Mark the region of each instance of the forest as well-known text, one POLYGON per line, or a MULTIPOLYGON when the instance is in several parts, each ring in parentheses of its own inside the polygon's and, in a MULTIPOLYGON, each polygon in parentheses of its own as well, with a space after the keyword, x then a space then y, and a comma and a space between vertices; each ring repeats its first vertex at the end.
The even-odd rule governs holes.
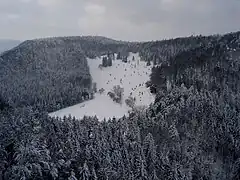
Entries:
POLYGON ((76 38, 70 37, 28 41, 13 49, 3 54, 0 58, 1 63, 0 68, 0 94, 0 179, 5 180, 51 179, 92 180, 193 180, 235 180, 240 179, 240 100, 239 89, 240 79, 239 75, 240 67, 240 31, 223 35, 203 36, 194 36, 153 42, 135 43, 114 41, 110 39, 89 37, 76 38), (62 119, 49 117, 48 111, 57 109, 56 104, 62 98, 61 107, 77 102, 76 95, 84 88, 91 84, 91 79, 85 57, 98 56, 107 52, 123 53, 139 50, 142 60, 156 63, 147 85, 156 87, 156 98, 154 103, 144 111, 136 109, 127 117, 107 119, 100 121, 95 117, 85 117, 80 120, 70 116, 62 119), (32 72, 35 79, 30 79, 32 72), (91 49, 88 54, 86 49, 91 49), (44 103, 38 105, 39 101, 44 103))
POLYGON ((92 80, 86 58, 99 56, 107 52, 116 52, 120 51, 133 50, 133 48, 129 48, 128 42, 120 42, 102 37, 93 37, 61 37, 41 39, 31 40, 26 41, 14 48, 1 54, 0 59, 0 93, 1 101, 7 104, 13 108, 27 106, 32 106, 35 110, 51 112, 73 105, 82 101, 81 94, 85 91, 90 91, 92 84, 92 80))

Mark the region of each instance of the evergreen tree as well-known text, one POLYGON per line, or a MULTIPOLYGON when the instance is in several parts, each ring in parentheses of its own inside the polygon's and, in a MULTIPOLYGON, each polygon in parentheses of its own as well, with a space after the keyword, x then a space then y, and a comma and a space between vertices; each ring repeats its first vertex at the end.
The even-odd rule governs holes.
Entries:
POLYGON ((119 51, 117 55, 117 60, 120 60, 121 58, 121 53, 119 51))
POLYGON ((150 58, 149 60, 148 58, 147 63, 146 65, 149 66, 151 65, 150 58))
POLYGON ((127 63, 127 56, 123 56, 122 62, 123 61, 125 63, 127 63))
POLYGON ((108 59, 108 66, 112 66, 112 58, 110 56, 108 59))
POLYGON ((116 59, 115 54, 116 53, 112 53, 112 60, 115 60, 116 59))
POLYGON ((107 57, 103 57, 102 60, 102 65, 103 67, 107 67, 108 65, 108 61, 107 57))
POLYGON ((160 180, 157 176, 155 168, 152 172, 152 174, 150 176, 150 180, 160 180))
POLYGON ((70 180, 77 180, 76 176, 75 178, 75 173, 72 171, 71 170, 71 174, 69 178, 67 179, 70 180))
POLYGON ((92 85, 92 89, 94 93, 97 93, 98 89, 97 91, 97 83, 94 82, 92 85))
POLYGON ((155 54, 153 57, 153 65, 156 66, 157 64, 157 56, 155 54))
POLYGON ((83 180, 89 180, 90 178, 90 173, 87 163, 85 162, 80 172, 80 179, 83 180))
POLYGON ((90 92, 89 97, 90 95, 89 99, 92 99, 90 100, 94 99, 94 92, 90 92))
POLYGON ((0 111, 2 111, 8 109, 10 106, 5 102, 1 96, 0 94, 0 111))
POLYGON ((96 172, 94 167, 93 166, 91 175, 90 180, 97 180, 98 179, 97 176, 96 172))
POLYGON ((146 169, 146 164, 144 155, 142 151, 141 147, 138 148, 140 149, 136 150, 141 152, 137 152, 135 161, 135 179, 144 180, 148 180, 148 177, 146 169))
POLYGON ((149 133, 145 138, 143 142, 143 148, 144 154, 146 158, 146 162, 148 166, 147 166, 146 170, 147 169, 148 174, 154 174, 153 170, 154 172, 156 168, 157 163, 156 165, 158 159, 155 147, 154 140, 152 134, 149 133))

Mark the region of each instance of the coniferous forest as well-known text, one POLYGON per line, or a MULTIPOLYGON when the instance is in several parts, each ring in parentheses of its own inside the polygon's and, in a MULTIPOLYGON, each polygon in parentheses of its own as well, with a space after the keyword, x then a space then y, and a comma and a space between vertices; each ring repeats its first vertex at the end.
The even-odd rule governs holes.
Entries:
POLYGON ((74 37, 54 38, 26 41, 15 48, 4 53, 0 57, 0 180, 38 180, 43 179, 62 180, 66 179, 77 180, 200 180, 240 180, 240 35, 240 31, 223 35, 203 36, 195 36, 152 42, 136 43, 117 41, 102 37, 74 37), (151 92, 156 94, 155 102, 144 111, 136 109, 127 117, 107 119, 100 121, 95 117, 85 117, 80 120, 73 117, 55 118, 49 117, 47 113, 82 101, 78 95, 91 87, 91 77, 86 57, 96 57, 110 52, 121 56, 127 52, 139 52, 142 60, 156 64, 153 69, 147 86, 155 89, 151 92))

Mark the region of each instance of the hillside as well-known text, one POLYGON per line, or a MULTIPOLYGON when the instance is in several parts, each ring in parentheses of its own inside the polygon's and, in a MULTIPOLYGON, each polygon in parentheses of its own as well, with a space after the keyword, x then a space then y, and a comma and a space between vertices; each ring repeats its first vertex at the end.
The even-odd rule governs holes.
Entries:
POLYGON ((208 90, 220 92, 227 88, 233 92, 238 93, 240 89, 239 84, 240 77, 238 73, 240 69, 239 52, 240 54, 240 32, 237 32, 224 35, 220 37, 215 41, 211 41, 204 45, 181 52, 176 55, 172 56, 167 63, 163 63, 155 69, 154 67, 151 77, 151 82, 159 87, 162 87, 166 89, 167 83, 170 84, 179 86, 183 83, 188 88, 193 85, 199 90, 203 88, 208 90))
POLYGON ((102 58, 88 59, 89 69, 90 67, 90 73, 92 76, 92 81, 96 83, 98 89, 104 88, 105 92, 101 94, 96 92, 95 98, 84 103, 81 103, 74 106, 59 110, 50 114, 52 116, 62 117, 70 115, 80 119, 86 116, 96 116, 100 120, 112 118, 114 117, 119 118, 123 117, 124 115, 128 116, 128 111, 132 110, 124 101, 129 97, 136 98, 135 106, 145 107, 143 109, 150 105, 154 101, 154 97, 146 87, 145 84, 149 79, 149 74, 150 76, 152 66, 146 66, 146 62, 140 60, 139 55, 134 53, 130 53, 128 60, 130 62, 126 63, 122 62, 122 60, 113 60, 112 66, 100 69, 98 65, 102 63, 102 58), (115 102, 109 97, 107 93, 111 91, 115 85, 120 85, 124 89, 123 96, 121 105, 115 102), (132 60, 134 56, 134 61, 132 60))
POLYGON ((147 61, 149 59, 152 61, 156 61, 157 65, 163 62, 168 62, 172 58, 183 52, 194 50, 196 48, 207 47, 212 44, 215 44, 221 41, 224 42, 224 41, 227 43, 227 37, 231 38, 231 35, 236 35, 240 33, 238 32, 234 32, 232 33, 227 34, 229 35, 224 34, 220 35, 219 33, 218 35, 204 36, 200 35, 196 36, 184 37, 172 39, 157 41, 146 42, 138 44, 140 54, 141 58, 147 61), (225 36, 225 40, 222 41, 222 37, 223 39, 225 36))
POLYGON ((80 47, 71 43, 67 43, 60 40, 35 40, 24 42, 15 48, 3 53, 0 57, 1 64, 0 67, 0 94, 6 103, 13 107, 26 106, 33 106, 41 110, 45 110, 49 111, 68 106, 75 102, 80 102, 81 96, 80 94, 83 89, 91 87, 91 76, 89 72, 89 69, 86 58, 82 52, 80 47))
POLYGON ((80 36, 78 37, 58 37, 29 40, 22 43, 18 46, 10 50, 3 53, 0 57, 1 66, 0 67, 1 82, 0 89, 1 104, 7 104, 12 107, 25 106, 33 106, 38 109, 42 110, 43 109, 49 112, 82 102, 81 93, 87 89, 89 90, 91 86, 91 75, 90 75, 86 57, 96 57, 109 52, 127 52, 136 47, 124 41, 117 41, 107 38, 99 36, 80 36))
POLYGON ((234 180, 240 178, 240 158, 239 154, 240 150, 240 128, 239 117, 240 109, 239 88, 240 80, 239 76, 240 50, 240 32, 223 35, 215 41, 211 41, 205 45, 184 51, 172 57, 167 63, 163 63, 157 67, 153 69, 151 76, 151 83, 158 87, 155 103, 150 107, 146 117, 138 120, 141 125, 141 129, 144 136, 150 132, 153 136, 158 147, 157 151, 160 155, 162 162, 173 171, 176 177, 183 177, 178 179, 230 179, 234 180))
POLYGON ((82 49, 81 50, 87 57, 92 58, 99 57, 99 56, 107 54, 109 52, 126 52, 124 51, 132 52, 136 52, 139 44, 135 43, 122 41, 119 41, 104 37, 100 36, 70 36, 68 37, 56 37, 39 39, 33 40, 36 41, 57 41, 76 46, 77 46, 82 49))
POLYGON ((21 106, 0 112, 0 179, 75 179, 126 180, 236 180, 240 179, 240 95, 239 90, 240 32, 222 35, 202 37, 189 37, 163 41, 137 43, 114 42, 107 40, 103 43, 92 41, 96 37, 85 37, 89 40, 78 40, 74 37, 55 38, 27 41, 18 47, 3 54, 2 58, 1 79, 0 86, 3 91, 1 103, 1 108, 8 105, 25 104, 34 97, 41 97, 44 101, 46 96, 35 96, 39 89, 43 89, 39 95, 48 95, 44 105, 55 112, 56 102, 60 99, 66 106, 79 103, 75 92, 81 91, 83 85, 88 86, 92 83, 84 83, 80 80, 87 75, 89 81, 97 82, 98 89, 105 88, 107 92, 95 94, 95 99, 62 109, 53 113, 51 118, 45 108, 36 111, 32 106, 21 106), (137 109, 128 115, 121 118, 110 118, 102 121, 102 117, 121 117, 128 109, 112 101, 107 95, 114 85, 119 84, 122 77, 122 84, 126 90, 123 98, 127 97, 136 84, 140 83, 142 87, 135 89, 134 95, 144 91, 143 97, 139 96, 136 103, 145 104, 150 104, 147 109, 137 109), (135 54, 136 60, 143 59, 135 69, 131 53, 126 64, 119 60, 112 61, 112 66, 99 67, 101 55, 119 52, 125 58, 127 52, 139 51, 139 57, 135 54), (147 89, 141 84, 148 80, 149 70, 151 66, 145 67, 146 62, 159 64, 153 68, 148 86, 155 89, 155 95, 150 95, 147 89), (29 75, 32 69, 27 63, 40 65, 29 75), (35 83, 30 83, 30 77, 34 77, 35 83), (87 117, 83 115, 97 115, 97 117, 87 117), (151 104, 153 96, 156 100, 151 104), (2 84, 7 83, 7 88, 2 84), (24 104, 20 101, 25 99, 24 104))

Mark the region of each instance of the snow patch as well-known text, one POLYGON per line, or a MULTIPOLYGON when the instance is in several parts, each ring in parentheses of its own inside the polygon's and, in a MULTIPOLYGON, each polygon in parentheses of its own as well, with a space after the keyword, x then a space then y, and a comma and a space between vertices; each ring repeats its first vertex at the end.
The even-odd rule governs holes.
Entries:
POLYGON ((88 116, 97 116, 99 120, 107 119, 114 117, 119 118, 124 115, 128 116, 128 111, 132 109, 125 104, 125 100, 130 96, 135 97, 137 106, 147 106, 151 104, 154 100, 154 96, 150 92, 150 90, 146 88, 145 84, 149 79, 149 74, 150 76, 152 66, 146 66, 146 62, 140 61, 139 53, 130 53, 128 59, 128 63, 125 63, 120 60, 113 60, 113 64, 111 67, 107 67, 100 69, 99 65, 102 61, 102 57, 94 59, 88 59, 89 66, 93 81, 97 83, 97 88, 99 89, 103 88, 105 90, 103 94, 96 93, 94 99, 69 107, 60 110, 49 114, 52 116, 57 116, 61 117, 70 115, 80 119, 85 115, 88 116), (124 88, 123 100, 123 104, 117 104, 107 95, 108 91, 112 91, 114 85, 119 85, 124 88), (133 61, 133 56, 135 57, 133 61))

